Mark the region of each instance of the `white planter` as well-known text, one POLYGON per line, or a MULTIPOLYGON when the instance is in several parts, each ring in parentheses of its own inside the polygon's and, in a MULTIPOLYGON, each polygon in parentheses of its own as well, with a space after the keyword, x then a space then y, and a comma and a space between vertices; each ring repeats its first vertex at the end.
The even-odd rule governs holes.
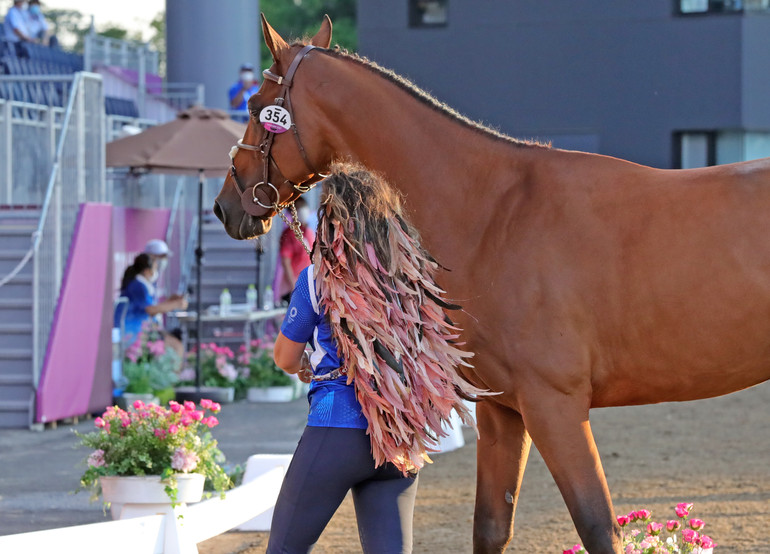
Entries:
POLYGON ((294 399, 295 395, 295 388, 292 384, 288 386, 284 386, 260 388, 254 387, 247 389, 247 398, 249 402, 288 402, 294 399))
POLYGON ((104 502, 110 502, 113 519, 124 519, 159 513, 175 513, 186 507, 186 503, 192 503, 200 501, 202 497, 205 478, 202 474, 175 474, 178 487, 177 498, 178 510, 171 509, 171 500, 165 490, 165 483, 161 482, 160 476, 105 476, 99 478, 104 502))
POLYGON ((159 403, 159 399, 151 393, 132 393, 124 392, 122 395, 126 404, 126 410, 130 411, 134 411, 133 405, 136 400, 140 400, 146 404, 152 403, 158 405, 159 403))
POLYGON ((177 401, 182 402, 186 400, 190 400, 197 403, 202 399, 209 399, 220 404, 231 403, 234 401, 234 387, 209 387, 203 386, 199 389, 194 386, 175 387, 177 401))

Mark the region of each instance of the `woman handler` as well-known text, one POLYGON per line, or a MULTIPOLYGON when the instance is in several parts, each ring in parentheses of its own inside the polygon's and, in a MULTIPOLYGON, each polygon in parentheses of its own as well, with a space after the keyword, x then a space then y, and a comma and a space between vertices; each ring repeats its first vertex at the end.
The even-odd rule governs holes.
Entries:
POLYGON ((439 299, 441 292, 432 280, 439 266, 419 244, 416 232, 404 218, 398 194, 379 177, 358 166, 337 166, 324 181, 317 236, 312 253, 313 264, 300 273, 273 352, 276 364, 290 374, 299 374, 302 380, 310 383, 308 421, 284 480, 274 512, 267 553, 309 552, 349 490, 353 497, 362 548, 365 553, 393 553, 412 552, 412 521, 419 469, 427 459, 427 450, 434 449, 453 408, 467 421, 473 421, 460 398, 481 393, 459 378, 455 367, 472 354, 458 350, 452 343, 458 332, 445 317, 441 308, 458 308, 439 299), (309 356, 304 352, 307 342, 313 349, 309 356))

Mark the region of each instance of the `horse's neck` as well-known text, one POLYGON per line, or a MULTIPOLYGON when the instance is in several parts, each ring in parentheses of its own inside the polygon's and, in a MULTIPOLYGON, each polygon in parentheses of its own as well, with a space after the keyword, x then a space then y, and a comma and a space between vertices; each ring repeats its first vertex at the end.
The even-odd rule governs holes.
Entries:
POLYGON ((407 209, 429 248, 441 259, 452 257, 465 246, 472 247, 475 241, 469 220, 478 227, 481 221, 469 219, 474 216, 481 219, 493 209, 495 196, 490 189, 509 185, 515 179, 510 170, 514 153, 520 148, 492 138, 459 122, 422 102, 387 79, 350 61, 334 60, 336 67, 344 72, 343 78, 333 78, 317 102, 327 118, 325 139, 337 157, 357 161, 381 173, 405 195, 407 209), (355 86, 350 85, 349 79, 355 79, 355 86))

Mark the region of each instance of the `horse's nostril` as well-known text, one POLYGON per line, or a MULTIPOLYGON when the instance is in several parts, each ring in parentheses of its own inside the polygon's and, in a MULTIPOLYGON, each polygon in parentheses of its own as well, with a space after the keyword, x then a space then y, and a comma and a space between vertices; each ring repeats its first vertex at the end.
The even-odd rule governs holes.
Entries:
POLYGON ((213 211, 217 218, 224 224, 225 222, 225 214, 224 212, 217 201, 215 201, 213 209, 213 211))

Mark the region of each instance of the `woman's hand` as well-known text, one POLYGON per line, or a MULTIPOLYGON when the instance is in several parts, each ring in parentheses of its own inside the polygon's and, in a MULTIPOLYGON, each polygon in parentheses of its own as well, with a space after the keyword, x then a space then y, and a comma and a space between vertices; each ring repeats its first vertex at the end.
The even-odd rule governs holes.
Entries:
POLYGON ((312 366, 309 359, 307 352, 304 352, 302 357, 300 369, 297 374, 300 381, 307 384, 311 382, 313 375, 312 366))

